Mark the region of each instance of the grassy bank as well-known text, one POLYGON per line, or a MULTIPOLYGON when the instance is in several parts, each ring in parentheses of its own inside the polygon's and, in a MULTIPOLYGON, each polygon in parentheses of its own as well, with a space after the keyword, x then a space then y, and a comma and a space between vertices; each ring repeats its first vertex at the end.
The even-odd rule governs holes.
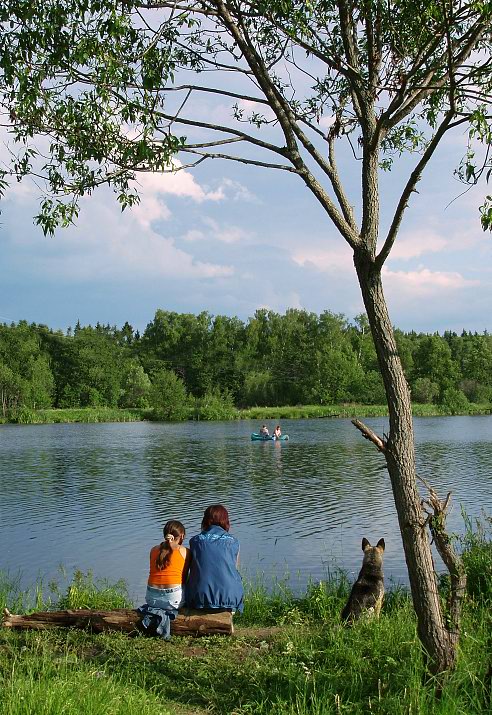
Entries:
POLYGON ((140 421, 148 417, 148 410, 136 408, 125 408, 125 409, 102 407, 88 408, 46 409, 36 410, 24 409, 20 409, 7 418, 0 419, 2 423, 28 424, 82 423, 125 422, 131 422, 140 421))
MULTIPOLYGON (((311 405, 288 407, 256 407, 240 410, 239 414, 240 418, 257 420, 276 419, 321 418, 339 417, 343 418, 364 417, 381 417, 389 415, 387 405, 367 405, 350 403, 352 404, 328 405, 311 405)), ((456 414, 442 405, 426 404, 415 404, 411 407, 415 417, 442 416, 456 414)), ((491 404, 481 404, 469 403, 465 411, 462 411, 458 414, 475 415, 491 414, 492 410, 491 404)))
MULTIPOLYGON (((78 408, 31 410, 23 409, 7 418, 0 418, 0 423, 31 424, 84 423, 127 422, 153 420, 153 409, 133 408, 122 409, 101 407, 99 408, 78 408)), ((315 418, 352 418, 383 417, 388 415, 387 405, 339 404, 341 405, 311 405, 268 407, 254 407, 235 410, 231 419, 247 419, 256 421, 315 418)), ((491 414, 492 408, 491 404, 481 404, 469 403, 465 410, 451 412, 446 406, 430 404, 413 404, 413 414, 417 417, 444 416, 453 414, 470 415, 482 415, 491 414)), ((199 409, 195 407, 189 411, 188 420, 200 420, 204 418, 199 409)))
MULTIPOLYGON (((492 547, 488 534, 470 531, 464 541, 469 582, 458 664, 440 701, 435 699, 433 683, 425 683, 421 650, 409 596, 405 591, 394 590, 388 594, 379 621, 360 622, 350 629, 341 625, 339 614, 349 590, 344 577, 312 585, 302 597, 295 598, 285 587, 271 593, 259 585, 248 587, 245 614, 235 617, 236 633, 235 637, 174 638, 170 643, 138 636, 133 639, 121 634, 92 635, 81 631, 10 632, 0 629, 0 714, 5 715, 156 715, 325 715, 385 713, 393 715, 414 714, 467 715, 489 712, 491 651, 492 547)), ((5 577, 0 583, 0 606, 19 612, 39 607, 47 600, 51 606, 109 608, 125 605, 126 598, 123 586, 109 587, 79 574, 64 594, 43 595, 40 587, 22 595, 5 577)))

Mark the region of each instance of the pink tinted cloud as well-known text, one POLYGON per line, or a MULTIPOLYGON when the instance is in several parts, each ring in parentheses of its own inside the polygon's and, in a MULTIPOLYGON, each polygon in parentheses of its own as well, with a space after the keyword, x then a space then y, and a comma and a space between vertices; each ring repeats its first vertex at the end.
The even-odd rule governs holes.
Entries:
POLYGON ((419 269, 407 272, 403 271, 393 271, 387 268, 383 268, 383 281, 388 290, 392 292, 396 290, 415 297, 437 295, 445 291, 452 293, 467 288, 480 285, 480 281, 467 279, 457 272, 448 272, 432 271, 426 268, 421 267, 419 269))

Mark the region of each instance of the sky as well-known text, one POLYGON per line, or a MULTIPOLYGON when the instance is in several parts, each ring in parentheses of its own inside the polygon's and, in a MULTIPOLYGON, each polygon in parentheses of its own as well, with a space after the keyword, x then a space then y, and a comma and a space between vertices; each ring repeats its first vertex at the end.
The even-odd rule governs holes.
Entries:
MULTIPOLYGON (((283 313, 291 307, 319 313, 327 309, 352 319, 364 310, 349 248, 300 179, 284 172, 213 160, 194 169, 161 175, 139 175, 140 205, 122 212, 111 191, 101 188, 82 202, 77 226, 59 230, 53 238, 45 237, 32 220, 39 207, 40 190, 28 181, 11 186, 1 207, 0 238, 2 277, 0 288, 0 322, 25 320, 64 330, 69 326, 99 322, 121 326, 126 320, 141 332, 159 309, 196 313, 206 310, 214 315, 223 314, 247 320, 260 307, 283 313)), ((392 321, 397 328, 427 332, 492 330, 490 307, 492 295, 492 236, 481 229, 478 209, 486 189, 482 186, 460 196, 464 188, 452 174, 465 150, 465 136, 457 134, 446 137, 412 199, 395 246, 384 268, 383 281, 392 321)), ((403 182, 415 159, 397 158, 393 172, 383 175, 382 219, 387 225, 403 182)), ((341 167, 350 193, 358 196, 358 165, 347 158, 341 167)))

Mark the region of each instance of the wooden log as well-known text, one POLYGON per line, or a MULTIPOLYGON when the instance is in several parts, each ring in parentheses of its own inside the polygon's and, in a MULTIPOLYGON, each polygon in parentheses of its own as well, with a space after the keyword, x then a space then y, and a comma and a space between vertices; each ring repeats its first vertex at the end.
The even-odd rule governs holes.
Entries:
MULTIPOLYGON (((1 623, 2 627, 17 629, 34 629, 41 630, 60 627, 65 628, 87 629, 97 633, 105 631, 122 631, 130 634, 140 632, 148 633, 141 623, 142 616, 134 609, 117 609, 106 611, 83 609, 41 612, 37 612, 27 615, 15 615, 4 609, 3 619, 1 623)), ((175 620, 171 620, 171 634, 197 636, 218 634, 233 635, 232 612, 225 610, 197 610, 182 608, 175 620)))

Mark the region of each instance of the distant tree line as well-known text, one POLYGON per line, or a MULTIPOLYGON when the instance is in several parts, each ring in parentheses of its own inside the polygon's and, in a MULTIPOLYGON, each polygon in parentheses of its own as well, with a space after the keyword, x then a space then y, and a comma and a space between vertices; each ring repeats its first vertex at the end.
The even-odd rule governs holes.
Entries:
MULTIPOLYGON (((163 418, 173 419, 182 417, 192 400, 213 411, 215 404, 240 407, 356 402, 367 404, 384 404, 385 396, 366 315, 359 315, 351 322, 342 315, 326 311, 319 315, 291 308, 284 315, 261 309, 245 323, 236 317, 186 314, 159 310, 141 335, 126 322, 122 328, 107 325, 83 326, 79 323, 66 333, 23 321, 0 325, 0 398, 3 417, 18 409, 88 407, 153 407, 163 418)), ((461 335, 451 332, 428 334, 396 330, 396 339, 414 402, 443 404, 459 408, 468 402, 489 403, 492 397, 492 336, 463 331, 461 335)))

